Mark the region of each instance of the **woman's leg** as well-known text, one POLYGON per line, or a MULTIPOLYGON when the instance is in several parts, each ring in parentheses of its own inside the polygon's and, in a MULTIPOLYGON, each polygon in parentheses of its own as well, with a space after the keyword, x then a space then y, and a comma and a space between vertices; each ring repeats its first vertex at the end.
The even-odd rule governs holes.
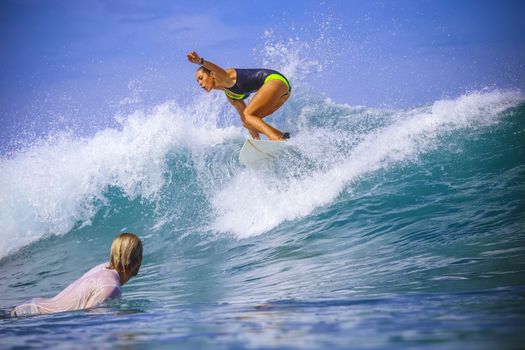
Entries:
POLYGON ((288 88, 285 83, 279 80, 270 80, 261 87, 249 103, 244 111, 245 120, 248 125, 267 136, 271 140, 283 140, 283 133, 277 129, 264 122, 263 118, 271 114, 281 107, 288 98, 289 96, 288 88))

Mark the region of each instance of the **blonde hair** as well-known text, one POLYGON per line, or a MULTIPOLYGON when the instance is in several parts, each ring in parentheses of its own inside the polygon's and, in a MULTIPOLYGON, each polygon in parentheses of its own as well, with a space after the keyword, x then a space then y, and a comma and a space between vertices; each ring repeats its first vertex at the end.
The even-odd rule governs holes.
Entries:
POLYGON ((136 264, 141 262, 143 250, 142 243, 139 237, 131 233, 122 233, 114 239, 111 246, 109 267, 119 272, 129 272, 136 264))

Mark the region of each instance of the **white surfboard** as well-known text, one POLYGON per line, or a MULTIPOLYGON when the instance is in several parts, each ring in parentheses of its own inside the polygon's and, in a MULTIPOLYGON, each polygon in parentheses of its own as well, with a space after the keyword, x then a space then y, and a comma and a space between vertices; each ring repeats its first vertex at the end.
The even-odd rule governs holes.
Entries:
POLYGON ((248 137, 245 141, 241 149, 239 157, 240 163, 246 166, 255 166, 259 165, 268 160, 276 156, 280 152, 284 150, 288 145, 286 141, 255 140, 248 137))

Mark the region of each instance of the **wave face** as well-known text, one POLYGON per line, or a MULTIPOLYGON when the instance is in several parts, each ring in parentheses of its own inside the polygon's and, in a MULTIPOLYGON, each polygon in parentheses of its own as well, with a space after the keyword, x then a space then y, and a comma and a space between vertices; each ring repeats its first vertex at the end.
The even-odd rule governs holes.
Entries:
POLYGON ((520 92, 512 91, 474 92, 454 100, 439 101, 430 106, 405 110, 384 110, 338 105, 330 101, 301 97, 300 103, 285 111, 284 125, 293 130, 292 151, 261 169, 242 168, 237 159, 239 147, 243 139, 243 131, 237 127, 220 128, 206 116, 217 115, 225 105, 212 97, 208 105, 218 104, 214 111, 198 105, 184 108, 168 103, 147 112, 137 112, 122 120, 122 129, 107 129, 90 138, 79 139, 69 134, 56 134, 2 160, 0 164, 2 193, 0 234, 3 242, 0 252, 1 258, 32 242, 51 235, 63 235, 81 227, 94 225, 92 221, 101 212, 118 210, 123 200, 136 203, 135 212, 147 207, 157 230, 191 223, 191 228, 198 232, 231 235, 237 238, 246 238, 268 232, 287 222, 308 219, 318 211, 338 203, 344 196, 369 178, 399 172, 401 168, 408 173, 427 172, 426 156, 439 155, 445 160, 463 153, 467 143, 505 122, 505 112, 519 104, 523 98, 520 92))
POLYGON ((145 241, 145 260, 139 276, 125 287, 123 301, 102 311, 104 320, 85 312, 26 319, 23 327, 10 320, 2 320, 6 340, 14 344, 38 343, 51 346, 88 336, 94 344, 148 345, 154 348, 170 342, 184 348, 251 347, 401 347, 440 343, 446 348, 483 345, 490 348, 523 342, 519 324, 524 322, 525 250, 525 99, 520 91, 480 91, 406 110, 391 110, 343 105, 300 90, 272 121, 292 134, 291 151, 255 170, 239 165, 238 155, 245 133, 221 96, 209 96, 183 107, 171 102, 121 118, 119 128, 104 130, 88 138, 58 132, 0 159, 0 292, 4 309, 35 296, 51 296, 89 268, 106 259, 112 238, 121 231, 137 232, 145 241), (60 318, 49 335, 34 332, 47 318, 60 318), (140 326, 142 333, 126 337, 129 327, 140 326), (111 335, 104 332, 108 324, 116 330, 111 335), (74 332, 81 325, 83 335, 74 332))

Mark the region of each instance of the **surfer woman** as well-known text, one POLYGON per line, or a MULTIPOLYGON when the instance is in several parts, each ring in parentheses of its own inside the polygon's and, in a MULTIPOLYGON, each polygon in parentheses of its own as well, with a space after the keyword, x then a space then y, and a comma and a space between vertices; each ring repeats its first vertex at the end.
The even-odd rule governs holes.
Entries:
POLYGON ((291 87, 287 79, 277 71, 265 69, 246 69, 228 68, 224 69, 213 63, 199 56, 194 50, 187 54, 188 61, 200 65, 196 72, 196 78, 199 85, 208 92, 213 89, 224 91, 228 100, 238 112, 242 122, 254 139, 259 139, 259 133, 264 134, 269 140, 283 140, 289 138, 289 134, 282 132, 266 123, 263 119, 280 108, 289 97, 291 92, 291 87), (244 101, 252 92, 256 92, 251 100, 247 105, 244 101))
POLYGON ((129 279, 137 275, 141 265, 143 248, 141 240, 135 235, 130 233, 122 233, 113 240, 110 252, 110 262, 98 265, 87 272, 54 297, 49 299, 41 298, 36 298, 27 303, 15 307, 11 312, 11 317, 53 313, 85 309, 97 306, 108 299, 118 298, 121 294, 121 286, 125 284, 129 279))

